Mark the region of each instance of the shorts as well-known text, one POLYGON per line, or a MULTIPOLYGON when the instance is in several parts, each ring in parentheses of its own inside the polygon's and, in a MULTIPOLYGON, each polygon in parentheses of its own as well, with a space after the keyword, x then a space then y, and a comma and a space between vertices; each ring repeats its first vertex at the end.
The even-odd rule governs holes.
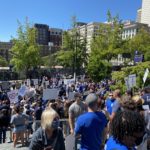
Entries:
POLYGON ((22 126, 14 127, 12 132, 15 133, 24 132, 25 130, 25 126, 23 124, 22 126))

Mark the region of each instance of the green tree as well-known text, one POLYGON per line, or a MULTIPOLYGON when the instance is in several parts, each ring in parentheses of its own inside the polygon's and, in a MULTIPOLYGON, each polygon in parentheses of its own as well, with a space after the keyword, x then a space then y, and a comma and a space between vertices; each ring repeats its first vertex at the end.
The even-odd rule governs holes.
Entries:
POLYGON ((96 55, 98 54, 102 60, 106 60, 109 61, 113 58, 117 58, 115 57, 119 56, 117 55, 122 53, 122 47, 123 41, 121 36, 120 36, 122 32, 123 26, 118 18, 118 16, 114 17, 113 18, 108 10, 108 23, 106 24, 100 24, 98 35, 99 36, 93 37, 93 39, 91 47, 91 55, 96 55))
POLYGON ((144 54, 145 60, 146 61, 150 61, 150 35, 148 31, 143 28, 141 29, 140 29, 136 36, 132 38, 129 42, 129 46, 128 50, 129 49, 128 51, 132 54, 133 57, 134 55, 135 50, 137 50, 143 54, 144 54))
POLYGON ((110 78, 111 70, 111 64, 108 62, 104 60, 103 61, 99 59, 95 59, 95 56, 92 61, 92 58, 91 56, 89 61, 90 61, 88 64, 87 71, 91 79, 93 79, 93 81, 98 82, 102 80, 103 79, 110 78))
POLYGON ((33 27, 26 21, 25 25, 24 26, 20 23, 18 21, 19 28, 18 26, 17 34, 17 38, 13 38, 12 40, 13 42, 13 46, 11 50, 11 52, 13 56, 11 60, 11 62, 14 66, 17 71, 23 71, 27 72, 29 70, 34 68, 35 67, 39 66, 41 63, 40 53, 40 49, 37 43, 36 42, 37 32, 35 28, 33 27))
POLYGON ((6 59, 1 56, 0 57, 0 67, 4 67, 8 66, 8 61, 7 63, 6 59))
POLYGON ((56 59, 58 64, 64 66, 66 68, 73 68, 73 70, 79 73, 82 68, 83 68, 83 64, 86 65, 87 63, 87 57, 88 57, 86 49, 86 42, 85 38, 81 36, 78 29, 76 25, 76 20, 77 19, 73 18, 72 27, 73 28, 69 31, 64 32, 63 37, 63 45, 60 51, 56 53, 58 54, 57 55, 56 59))
POLYGON ((121 71, 118 71, 112 72, 112 79, 116 81, 116 84, 112 86, 111 85, 112 90, 118 88, 122 90, 122 92, 125 92, 126 88, 127 90, 125 83, 125 77, 127 77, 132 74, 136 74, 136 88, 139 89, 137 88, 141 88, 144 86, 142 85, 148 86, 146 85, 150 85, 150 74, 149 74, 147 79, 145 83, 144 85, 143 83, 143 77, 146 69, 147 67, 150 71, 150 61, 146 61, 148 62, 139 63, 135 66, 127 67, 122 68, 121 71))
POLYGON ((42 65, 47 66, 51 68, 56 65, 57 65, 56 58, 56 54, 54 54, 56 53, 52 54, 49 56, 42 57, 42 65))
POLYGON ((91 52, 89 58, 88 64, 87 71, 92 79, 96 81, 96 80, 99 81, 103 79, 104 78, 110 77, 111 69, 111 64, 109 63, 111 59, 115 58, 120 54, 122 53, 123 49, 124 42, 121 37, 122 29, 123 27, 119 20, 118 16, 114 17, 112 17, 110 12, 109 10, 107 15, 108 17, 108 23, 106 24, 100 24, 98 35, 95 37, 93 37, 92 45, 91 46, 91 52))

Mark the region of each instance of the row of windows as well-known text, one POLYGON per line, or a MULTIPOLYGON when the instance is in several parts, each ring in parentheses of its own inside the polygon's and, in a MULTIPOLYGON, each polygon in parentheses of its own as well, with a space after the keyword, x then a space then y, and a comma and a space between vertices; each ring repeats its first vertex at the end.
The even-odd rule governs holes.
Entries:
POLYGON ((127 34, 127 33, 131 34, 129 33, 135 33, 136 35, 137 29, 130 29, 128 30, 123 31, 123 33, 127 34))
POLYGON ((62 32, 50 32, 50 34, 62 35, 62 32))
POLYGON ((127 34, 124 35, 123 33, 122 37, 123 39, 132 38, 136 35, 135 34, 125 35, 127 34))

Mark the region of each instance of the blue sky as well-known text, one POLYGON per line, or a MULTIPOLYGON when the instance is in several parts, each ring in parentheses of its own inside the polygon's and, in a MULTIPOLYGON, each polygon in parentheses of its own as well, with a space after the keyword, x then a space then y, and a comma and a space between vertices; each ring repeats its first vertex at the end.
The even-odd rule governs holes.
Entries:
POLYGON ((16 31, 18 26, 17 24, 17 20, 18 20, 23 23, 24 23, 26 17, 28 17, 29 21, 32 23, 40 23, 47 24, 51 27, 55 27, 57 28, 68 29, 71 25, 71 17, 75 15, 76 17, 77 15, 77 20, 83 22, 91 22, 93 21, 102 22, 106 21, 106 15, 108 10, 110 10, 113 15, 119 14, 121 20, 135 20, 136 18, 136 13, 137 9, 141 7, 142 0, 0 0, 0 41, 9 41, 11 38, 11 36, 16 36, 16 31))

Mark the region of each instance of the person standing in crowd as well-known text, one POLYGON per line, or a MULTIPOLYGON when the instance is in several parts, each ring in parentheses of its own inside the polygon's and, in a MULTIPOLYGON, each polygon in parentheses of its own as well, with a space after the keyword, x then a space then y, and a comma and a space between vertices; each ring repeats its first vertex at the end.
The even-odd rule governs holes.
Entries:
POLYGON ((74 133, 75 122, 76 120, 79 116, 80 115, 86 111, 86 106, 85 105, 81 100, 82 98, 80 93, 75 93, 74 98, 75 98, 75 102, 69 107, 69 122, 70 130, 71 134, 75 134, 74 133))
POLYGON ((142 97, 144 100, 144 105, 147 105, 150 110, 150 87, 146 87, 144 90, 143 96, 142 97))
POLYGON ((14 149, 16 146, 17 142, 19 139, 20 137, 22 145, 24 145, 24 138, 25 124, 25 120, 24 116, 20 113, 20 106, 15 106, 14 108, 15 114, 11 117, 11 121, 10 122, 13 126, 14 127, 13 130, 13 135, 14 149))
POLYGON ((127 101, 125 100, 131 100, 131 99, 133 95, 132 90, 127 90, 125 93, 124 98, 123 96, 123 100, 127 101))
POLYGON ((109 93, 109 97, 107 98, 105 103, 106 109, 110 116, 112 114, 112 110, 115 100, 114 96, 113 98, 113 93, 109 93))
POLYGON ((104 133, 105 128, 107 125, 107 121, 105 115, 101 112, 97 111, 98 107, 98 97, 93 93, 92 93, 87 96, 86 101, 85 101, 88 107, 88 112, 78 117, 75 127, 75 134, 78 138, 78 135, 81 135, 81 146, 80 150, 99 150, 101 149, 102 135, 103 131, 104 133))
POLYGON ((38 101, 37 102, 33 115, 34 116, 33 129, 35 131, 40 127, 41 123, 40 124, 42 112, 43 111, 42 106, 42 102, 40 100, 38 101))
POLYGON ((146 148, 150 146, 150 114, 149 110, 145 110, 143 109, 144 99, 143 99, 138 95, 136 95, 132 97, 132 101, 135 103, 136 107, 136 111, 140 113, 144 118, 146 125, 146 133, 148 133, 144 135, 146 136, 144 136, 142 144, 138 146, 138 150, 143 149, 148 149, 146 148))
POLYGON ((9 115, 8 114, 7 109, 3 109, 1 110, 0 111, 0 143, 5 143, 6 137, 6 132, 9 125, 10 119, 9 115))
POLYGON ((121 109, 121 93, 119 89, 117 89, 113 92, 113 96, 115 100, 114 104, 113 102, 112 112, 110 116, 110 120, 112 120, 117 112, 118 111, 121 109))
POLYGON ((144 119, 140 113, 134 111, 128 110, 124 110, 126 111, 121 111, 117 112, 112 121, 110 125, 110 130, 111 136, 108 140, 105 146, 105 150, 136 150, 135 147, 136 146, 141 144, 143 140, 145 129, 145 123, 144 119))
POLYGON ((42 114, 41 121, 41 127, 34 133, 30 143, 29 150, 65 150, 65 146, 64 141, 62 130, 59 127, 59 117, 56 111, 51 108, 52 109, 48 108, 50 109, 46 109, 42 114))

